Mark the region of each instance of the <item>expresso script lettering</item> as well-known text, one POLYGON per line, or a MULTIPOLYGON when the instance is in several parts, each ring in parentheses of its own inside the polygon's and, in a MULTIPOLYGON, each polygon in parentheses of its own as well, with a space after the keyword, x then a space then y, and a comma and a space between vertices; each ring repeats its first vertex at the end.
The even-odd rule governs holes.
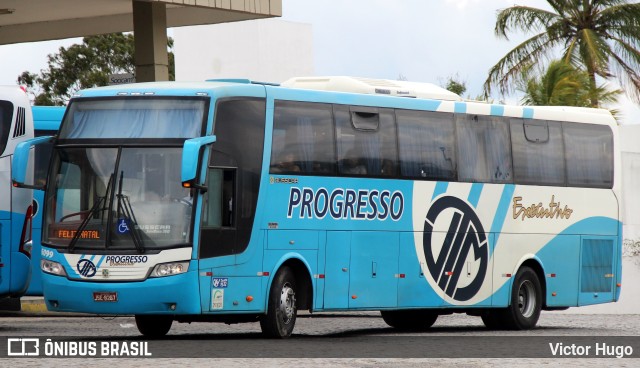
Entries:
POLYGON ((560 202, 555 202, 555 197, 553 194, 548 206, 545 206, 541 201, 537 204, 533 204, 526 206, 521 203, 523 199, 522 197, 514 197, 512 206, 513 212, 513 219, 521 218, 522 221, 528 218, 534 218, 565 219, 569 219, 574 211, 566 205, 562 207, 560 202))

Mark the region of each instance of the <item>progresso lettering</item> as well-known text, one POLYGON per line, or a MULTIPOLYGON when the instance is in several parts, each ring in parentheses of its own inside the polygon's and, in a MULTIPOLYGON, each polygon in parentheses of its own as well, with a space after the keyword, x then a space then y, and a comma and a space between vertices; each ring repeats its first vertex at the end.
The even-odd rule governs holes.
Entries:
POLYGON ((351 219, 358 220, 376 220, 383 221, 390 217, 393 221, 398 221, 402 217, 404 209, 404 197, 401 191, 378 190, 374 189, 369 190, 365 189, 360 190, 337 188, 330 192, 324 188, 319 189, 291 187, 288 205, 287 218, 296 217, 302 219, 322 219, 327 216, 337 220, 351 219))
POLYGON ((106 256, 105 262, 111 266, 132 266, 138 263, 146 263, 149 257, 145 256, 106 256))

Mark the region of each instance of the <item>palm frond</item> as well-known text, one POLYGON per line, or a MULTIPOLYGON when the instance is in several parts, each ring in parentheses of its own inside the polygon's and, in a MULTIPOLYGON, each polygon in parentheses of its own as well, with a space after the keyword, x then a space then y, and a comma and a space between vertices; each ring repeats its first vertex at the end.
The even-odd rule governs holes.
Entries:
POLYGON ((497 15, 496 25, 494 31, 496 36, 508 39, 507 33, 515 29, 526 33, 531 32, 538 32, 544 30, 558 18, 558 14, 548 11, 531 7, 521 6, 515 6, 500 10, 497 15))
MULTIPOLYGON (((621 3, 621 1, 615 1, 617 4, 612 4, 595 14, 594 21, 598 26, 605 30, 611 27, 620 26, 633 26, 637 27, 640 26, 640 3, 621 3)), ((607 1, 610 2, 615 2, 613 1, 607 1)))
POLYGON ((611 76, 608 69, 608 57, 612 52, 608 43, 599 35, 594 31, 590 29, 583 29, 578 32, 577 36, 579 40, 579 49, 578 51, 583 64, 588 72, 597 74, 602 77, 606 78, 611 76))
POLYGON ((523 42, 508 53, 495 65, 490 69, 488 77, 483 87, 487 96, 491 91, 491 86, 497 86, 501 94, 505 94, 510 92, 514 89, 510 82, 516 79, 524 69, 539 62, 544 55, 553 49, 554 46, 558 43, 558 39, 550 39, 548 33, 541 33, 523 42))
POLYGON ((621 39, 615 39, 614 37, 615 45, 614 43, 615 51, 610 54, 615 75, 619 79, 621 87, 632 100, 636 102, 640 102, 640 50, 625 42, 621 39))

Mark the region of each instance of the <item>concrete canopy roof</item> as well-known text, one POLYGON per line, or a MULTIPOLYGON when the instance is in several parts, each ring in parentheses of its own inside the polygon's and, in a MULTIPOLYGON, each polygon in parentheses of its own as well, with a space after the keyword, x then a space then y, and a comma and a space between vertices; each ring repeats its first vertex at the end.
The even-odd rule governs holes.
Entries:
MULTIPOLYGON (((68 38, 108 33, 134 31, 133 21, 132 0, 0 0, 0 44, 7 44, 68 38)), ((220 23, 280 16, 282 12, 282 0, 142 0, 151 3, 166 3, 166 17, 167 27, 220 23)))

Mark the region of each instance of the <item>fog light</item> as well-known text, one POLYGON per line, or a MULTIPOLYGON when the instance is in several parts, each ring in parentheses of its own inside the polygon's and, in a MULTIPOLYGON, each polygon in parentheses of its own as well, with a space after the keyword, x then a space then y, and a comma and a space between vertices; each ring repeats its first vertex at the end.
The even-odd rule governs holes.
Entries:
POLYGON ((176 309, 176 304, 174 303, 172 303, 169 307, 170 310, 175 311, 176 309))

